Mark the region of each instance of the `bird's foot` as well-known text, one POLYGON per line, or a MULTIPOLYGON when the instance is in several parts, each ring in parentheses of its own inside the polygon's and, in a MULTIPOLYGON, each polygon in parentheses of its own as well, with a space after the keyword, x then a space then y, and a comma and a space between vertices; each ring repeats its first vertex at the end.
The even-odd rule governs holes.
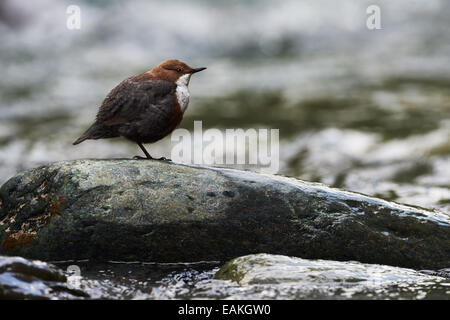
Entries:
POLYGON ((133 159, 136 160, 151 160, 168 161, 173 161, 170 159, 168 159, 164 157, 158 158, 151 158, 153 157, 147 158, 149 157, 134 156, 133 159))
POLYGON ((173 160, 163 157, 157 159, 155 160, 164 161, 168 161, 168 162, 173 160))
POLYGON ((155 158, 150 158, 138 156, 135 156, 131 159, 136 160, 152 160, 155 158))

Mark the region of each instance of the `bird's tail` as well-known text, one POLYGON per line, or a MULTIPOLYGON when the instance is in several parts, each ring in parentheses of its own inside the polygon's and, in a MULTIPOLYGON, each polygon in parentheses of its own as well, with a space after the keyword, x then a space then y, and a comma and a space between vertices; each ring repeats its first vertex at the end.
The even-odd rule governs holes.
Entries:
POLYGON ((89 139, 89 138, 83 135, 84 136, 79 137, 76 141, 73 142, 73 145, 76 145, 88 139, 89 139))
POLYGON ((96 139, 101 138, 96 133, 98 128, 96 124, 93 124, 90 128, 85 131, 82 136, 80 136, 77 140, 73 142, 73 145, 76 145, 86 140, 91 139, 96 139))
POLYGON ((75 141, 74 140, 73 145, 76 145, 90 138, 89 137, 86 133, 84 134, 75 141))
POLYGON ((85 133, 74 142, 73 141, 73 145, 76 145, 86 140, 91 139, 96 139, 109 138, 118 137, 119 135, 117 131, 117 127, 115 126, 105 126, 96 122, 88 129, 87 129, 85 133))

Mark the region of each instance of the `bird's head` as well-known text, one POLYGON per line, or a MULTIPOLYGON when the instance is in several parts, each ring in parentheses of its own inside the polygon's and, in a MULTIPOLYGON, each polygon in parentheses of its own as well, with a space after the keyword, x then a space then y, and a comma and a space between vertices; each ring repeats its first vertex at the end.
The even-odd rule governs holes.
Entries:
POLYGON ((202 70, 206 69, 205 67, 199 68, 193 68, 189 66, 185 63, 178 60, 167 60, 155 68, 151 71, 152 73, 157 79, 170 81, 182 85, 188 85, 191 75, 202 70))

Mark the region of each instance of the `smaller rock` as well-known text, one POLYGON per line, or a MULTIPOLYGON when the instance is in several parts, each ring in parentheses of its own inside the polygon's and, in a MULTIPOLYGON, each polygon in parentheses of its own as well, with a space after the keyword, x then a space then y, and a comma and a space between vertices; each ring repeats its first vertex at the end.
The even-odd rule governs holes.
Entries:
POLYGON ((45 299, 85 297, 86 295, 81 291, 70 289, 66 284, 66 277, 62 271, 54 266, 40 261, 33 261, 18 257, 10 257, 0 256, 0 299, 45 299))
POLYGON ((430 275, 437 276, 441 277, 450 278, 450 268, 443 268, 445 269, 435 270, 420 270, 419 272, 430 275))
POLYGON ((239 284, 248 295, 257 294, 262 298, 295 299, 423 299, 441 299, 445 297, 450 283, 450 279, 436 275, 438 274, 429 275, 409 269, 373 264, 365 264, 357 262, 343 262, 327 260, 311 260, 278 255, 261 254, 240 257, 232 260, 222 267, 215 275, 215 280, 230 280, 239 284))

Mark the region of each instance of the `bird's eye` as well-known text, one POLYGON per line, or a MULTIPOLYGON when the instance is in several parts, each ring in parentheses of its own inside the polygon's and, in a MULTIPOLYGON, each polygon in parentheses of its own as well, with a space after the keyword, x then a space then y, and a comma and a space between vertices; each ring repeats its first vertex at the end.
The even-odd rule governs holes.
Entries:
POLYGON ((181 68, 177 68, 176 70, 177 72, 181 72, 183 70, 181 68))

